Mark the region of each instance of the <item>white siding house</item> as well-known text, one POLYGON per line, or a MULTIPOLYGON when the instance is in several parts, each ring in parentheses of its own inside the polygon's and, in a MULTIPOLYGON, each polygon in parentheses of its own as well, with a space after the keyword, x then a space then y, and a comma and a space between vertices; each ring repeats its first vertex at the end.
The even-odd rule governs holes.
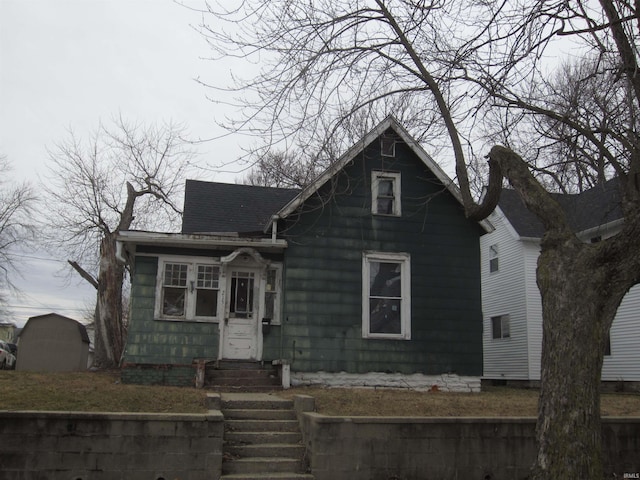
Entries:
MULTIPOLYGON (((536 282, 536 270, 542 226, 526 209, 513 190, 504 190, 499 205, 489 218, 496 230, 481 237, 483 323, 483 342, 484 380, 490 383, 521 383, 535 385, 540 380, 542 336, 542 312, 540 295, 536 282)), ((629 291, 619 308, 610 332, 610 354, 605 356, 601 380, 608 382, 640 382, 640 284, 629 291)), ((604 187, 596 187, 579 195, 559 195, 558 199, 580 237, 585 241, 595 241, 615 234, 620 227, 621 211, 611 205, 617 187, 609 181, 604 187)))

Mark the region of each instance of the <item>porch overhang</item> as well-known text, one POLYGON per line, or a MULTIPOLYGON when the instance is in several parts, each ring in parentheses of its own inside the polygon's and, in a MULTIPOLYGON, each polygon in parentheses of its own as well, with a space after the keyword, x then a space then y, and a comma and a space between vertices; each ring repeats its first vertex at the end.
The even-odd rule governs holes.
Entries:
POLYGON ((288 245, 286 240, 269 237, 262 237, 242 236, 235 233, 213 233, 193 234, 167 233, 140 231, 121 231, 116 240, 118 260, 126 263, 126 255, 134 254, 138 245, 179 248, 200 249, 224 248, 233 249, 248 247, 264 252, 282 252, 288 245))

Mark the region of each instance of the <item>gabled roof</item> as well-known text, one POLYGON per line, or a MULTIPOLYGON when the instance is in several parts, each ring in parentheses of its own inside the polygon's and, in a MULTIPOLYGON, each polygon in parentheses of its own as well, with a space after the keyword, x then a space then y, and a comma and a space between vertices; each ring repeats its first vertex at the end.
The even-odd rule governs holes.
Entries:
MULTIPOLYGON (((455 198, 462 206, 462 198, 458 187, 440 167, 393 117, 389 116, 354 145, 313 182, 303 190, 266 187, 187 180, 182 230, 182 234, 209 234, 235 232, 245 235, 268 232, 274 219, 285 218, 292 213, 320 188, 347 165, 368 146, 386 131, 392 129, 455 198)), ((489 232, 493 229, 486 220, 479 223, 489 232)))
POLYGON ((182 234, 195 234, 235 232, 244 234, 263 232, 273 214, 279 210, 301 191, 297 189, 290 189, 187 180, 185 190, 185 201, 182 228, 182 234))
MULTIPOLYGON (((615 178, 578 194, 553 194, 555 198, 563 209, 574 232, 578 233, 604 226, 623 218, 620 202, 619 180, 615 178)), ((529 238, 541 238, 544 232, 543 226, 536 216, 527 209, 516 191, 511 189, 503 189, 499 203, 500 208, 520 237, 529 238)))
MULTIPOLYGON (((375 127, 354 145, 313 182, 303 190, 277 213, 277 217, 285 218, 292 213, 327 182, 347 165, 369 145, 389 129, 393 129, 398 136, 411 148, 416 155, 434 174, 451 194, 462 204, 462 197, 458 187, 441 168, 396 120, 393 116, 389 116, 375 127)), ((488 231, 492 229, 488 222, 481 222, 488 231)))

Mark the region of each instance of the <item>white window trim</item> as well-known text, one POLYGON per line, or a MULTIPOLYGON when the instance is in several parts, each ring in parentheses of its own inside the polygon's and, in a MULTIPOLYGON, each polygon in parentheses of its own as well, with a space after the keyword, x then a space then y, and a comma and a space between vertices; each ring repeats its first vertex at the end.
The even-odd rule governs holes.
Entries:
POLYGON ((376 215, 391 216, 401 216, 401 176, 400 172, 387 172, 373 169, 371 179, 371 188, 372 192, 371 205, 372 213, 376 215), (391 179, 393 182, 394 200, 393 205, 393 213, 390 214, 382 213, 377 212, 377 203, 379 188, 379 183, 381 179, 391 179))
POLYGON ((363 252, 362 277, 362 334, 363 338, 376 339, 386 339, 407 340, 411 340, 411 282, 410 255, 407 253, 363 252), (369 302, 370 286, 370 262, 396 262, 401 264, 401 331, 399 334, 379 333, 370 333, 370 306, 369 302))
POLYGON ((224 287, 222 284, 222 271, 220 270, 217 305, 217 311, 215 316, 195 316, 195 293, 196 289, 192 292, 189 291, 189 281, 196 281, 197 271, 197 266, 201 265, 221 267, 220 262, 206 257, 178 256, 163 255, 158 257, 158 261, 155 296, 154 317, 157 320, 187 322, 206 322, 217 323, 220 316, 220 312, 222 299, 221 292, 224 287), (172 316, 163 314, 162 295, 164 280, 164 267, 166 263, 188 264, 187 293, 187 298, 184 316, 172 316))

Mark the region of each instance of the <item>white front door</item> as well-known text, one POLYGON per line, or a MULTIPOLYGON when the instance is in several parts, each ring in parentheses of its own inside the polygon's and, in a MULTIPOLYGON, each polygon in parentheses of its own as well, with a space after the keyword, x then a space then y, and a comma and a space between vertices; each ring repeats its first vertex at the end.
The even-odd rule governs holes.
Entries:
POLYGON ((259 296, 260 274, 258 269, 246 268, 237 268, 230 265, 227 277, 226 288, 225 314, 223 330, 222 347, 222 359, 257 359, 259 337, 258 333, 259 323, 259 296))

